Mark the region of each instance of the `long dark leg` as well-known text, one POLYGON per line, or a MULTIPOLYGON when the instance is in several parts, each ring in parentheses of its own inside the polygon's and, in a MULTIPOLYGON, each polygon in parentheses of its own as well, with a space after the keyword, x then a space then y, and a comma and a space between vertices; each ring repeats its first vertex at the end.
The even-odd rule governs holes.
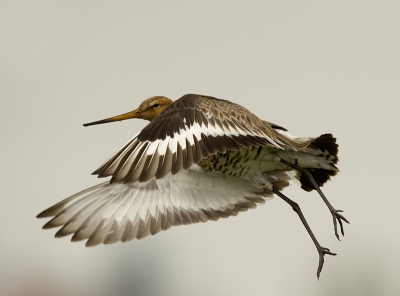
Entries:
POLYGON ((336 254, 331 252, 328 248, 321 247, 321 246, 314 235, 305 218, 298 204, 283 194, 279 191, 273 187, 272 191, 277 195, 287 202, 298 215, 303 224, 314 243, 316 247, 319 254, 319 263, 317 271, 317 278, 319 279, 320 275, 324 262, 324 256, 325 254, 334 255, 335 257, 336 254))
POLYGON ((333 217, 333 221, 335 234, 338 240, 340 240, 339 235, 337 229, 337 222, 339 222, 341 230, 342 235, 344 236, 344 232, 342 220, 346 222, 347 223, 351 223, 342 215, 338 213, 344 211, 340 210, 336 210, 330 203, 323 193, 310 172, 308 169, 302 168, 291 163, 283 159, 279 160, 285 164, 299 171, 305 176, 308 178, 323 200, 329 209, 333 217))

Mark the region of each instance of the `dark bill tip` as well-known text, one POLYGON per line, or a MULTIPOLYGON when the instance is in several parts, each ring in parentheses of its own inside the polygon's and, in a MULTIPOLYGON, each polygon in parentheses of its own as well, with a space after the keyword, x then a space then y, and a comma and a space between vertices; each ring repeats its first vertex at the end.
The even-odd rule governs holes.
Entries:
POLYGON ((87 127, 88 126, 101 124, 113 122, 117 121, 121 121, 133 118, 142 118, 141 115, 141 114, 136 108, 136 110, 123 114, 109 118, 101 120, 83 124, 83 126, 87 127))

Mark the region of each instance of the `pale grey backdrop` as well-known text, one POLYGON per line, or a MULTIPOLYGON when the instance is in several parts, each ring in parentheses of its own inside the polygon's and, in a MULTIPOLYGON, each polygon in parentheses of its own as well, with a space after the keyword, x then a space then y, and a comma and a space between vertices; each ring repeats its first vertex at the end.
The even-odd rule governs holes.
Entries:
POLYGON ((400 295, 399 171, 400 77, 400 6, 398 1, 253 1, 247 4, 230 1, 58 1, 0 1, 0 107, 1 135, 0 295, 400 295), (332 132, 340 144, 340 174, 323 188, 335 207, 345 210, 345 215, 351 222, 341 243, 335 239, 330 214, 316 193, 306 193, 294 185, 284 192, 299 203, 321 243, 339 255, 334 258, 328 256, 320 281, 316 280, 317 252, 295 213, 279 197, 259 208, 222 221, 175 228, 144 240, 86 249, 82 243, 70 243, 69 238, 53 239, 54 230, 40 230, 45 220, 34 219, 40 211, 78 191, 101 181, 89 174, 147 123, 139 120, 85 128, 81 124, 133 110, 145 98, 156 95, 166 95, 175 100, 185 93, 200 93, 230 100, 243 105, 262 118, 287 127, 294 135, 303 136, 332 132))

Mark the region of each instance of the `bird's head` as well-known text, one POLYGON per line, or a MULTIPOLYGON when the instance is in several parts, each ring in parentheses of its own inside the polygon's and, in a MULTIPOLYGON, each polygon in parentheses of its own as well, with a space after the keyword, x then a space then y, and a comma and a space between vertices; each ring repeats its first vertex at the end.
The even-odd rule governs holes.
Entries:
POLYGON ((167 97, 161 96, 154 96, 143 101, 138 108, 130 112, 109 118, 89 123, 84 124, 84 126, 87 126, 112 122, 116 121, 120 121, 133 118, 139 118, 151 121, 161 113, 168 106, 174 102, 167 97))

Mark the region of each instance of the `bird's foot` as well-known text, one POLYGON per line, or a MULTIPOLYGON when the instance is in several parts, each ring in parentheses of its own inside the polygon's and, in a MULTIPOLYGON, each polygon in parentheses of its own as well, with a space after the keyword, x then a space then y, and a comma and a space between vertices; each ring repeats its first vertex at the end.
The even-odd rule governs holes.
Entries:
POLYGON ((339 222, 341 234, 342 234, 343 237, 344 235, 343 221, 349 224, 350 222, 342 215, 338 213, 343 212, 342 210, 338 210, 331 208, 333 209, 330 209, 333 219, 333 220, 335 235, 339 241, 340 241, 337 224, 339 222))
POLYGON ((327 248, 326 248, 319 246, 317 248, 319 255, 319 263, 317 271, 317 277, 319 281, 321 271, 322 271, 323 266, 324 262, 324 255, 326 254, 334 256, 338 255, 335 253, 329 252, 331 251, 327 248))

